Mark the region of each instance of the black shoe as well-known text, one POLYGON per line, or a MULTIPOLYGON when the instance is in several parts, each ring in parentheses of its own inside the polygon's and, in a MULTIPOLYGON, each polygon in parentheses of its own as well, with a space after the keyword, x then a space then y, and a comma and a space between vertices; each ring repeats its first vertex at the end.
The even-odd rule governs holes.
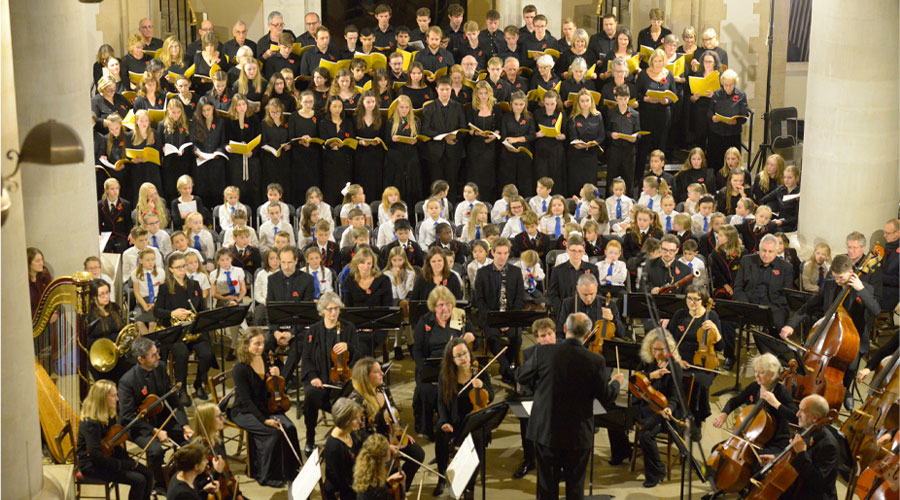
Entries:
POLYGON ((165 485, 156 485, 153 490, 156 494, 158 496, 165 497, 167 493, 167 489, 165 485))
POLYGON ((735 363, 733 359, 729 358, 726 358, 721 368, 725 371, 729 371, 733 368, 735 363))
POLYGON ((394 348, 394 359, 397 360, 403 360, 404 358, 402 347, 398 345, 398 346, 394 348))
POLYGON ((433 497, 437 497, 443 494, 445 488, 447 483, 444 479, 439 479, 438 482, 433 491, 433 497))
POLYGON ((525 460, 521 463, 515 471, 513 475, 513 479, 520 479, 526 475, 530 471, 534 469, 534 462, 525 460))
POLYGON ((226 353, 225 361, 235 361, 236 358, 234 350, 230 350, 227 355, 226 353))
POLYGON ((847 389, 847 394, 845 395, 844 402, 844 406, 846 410, 852 412, 854 406, 854 402, 851 391, 847 389))
POLYGON ((613 456, 608 462, 610 466, 616 466, 621 465, 624 461, 629 460, 630 460, 630 456, 626 455, 622 456, 613 456))
POLYGON ((311 455, 315 448, 314 443, 307 443, 305 446, 304 450, 304 454, 308 457, 311 455))
POLYGON ((187 393, 186 389, 182 388, 179 392, 179 396, 182 406, 189 406, 191 405, 191 401, 187 393))
POLYGON ((662 481, 660 480, 650 479, 646 479, 643 483, 643 487, 647 488, 651 488, 656 486, 657 485, 662 481))
POLYGON ((195 391, 194 394, 195 398, 206 401, 208 399, 208 395, 207 393, 202 386, 197 386, 199 387, 195 387, 195 391))
POLYGON ((701 432, 700 424, 699 423, 692 427, 691 430, 691 440, 698 443, 700 442, 702 437, 701 432))

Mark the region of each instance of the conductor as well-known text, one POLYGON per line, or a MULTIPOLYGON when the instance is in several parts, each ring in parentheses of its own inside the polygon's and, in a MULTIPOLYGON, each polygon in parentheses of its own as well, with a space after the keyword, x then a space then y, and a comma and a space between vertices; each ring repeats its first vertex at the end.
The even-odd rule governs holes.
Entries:
POLYGON ((561 344, 539 346, 520 372, 520 382, 535 387, 533 409, 526 436, 535 443, 538 466, 538 500, 557 500, 559 496, 559 481, 566 480, 566 500, 580 500, 584 498, 584 479, 591 448, 593 428, 593 400, 597 398, 603 405, 612 406, 624 381, 624 375, 619 373, 610 378, 603 358, 584 347, 583 342, 593 326, 590 318, 585 313, 576 313, 568 316, 565 326, 566 338, 561 344))

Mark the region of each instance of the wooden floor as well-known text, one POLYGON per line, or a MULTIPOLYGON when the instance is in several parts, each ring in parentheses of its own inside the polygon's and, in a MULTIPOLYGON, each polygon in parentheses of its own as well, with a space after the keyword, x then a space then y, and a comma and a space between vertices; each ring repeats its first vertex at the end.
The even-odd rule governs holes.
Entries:
MULTIPOLYGON (((642 459, 638 457, 634 473, 630 469, 630 461, 614 467, 607 464, 610 454, 609 444, 605 429, 600 429, 596 436, 594 451, 593 493, 609 495, 619 500, 624 499, 630 500, 647 499, 671 500, 680 498, 680 463, 672 466, 671 479, 651 489, 641 487, 644 479, 642 459)), ((502 424, 493 434, 493 440, 487 452, 487 487, 486 498, 507 500, 534 499, 537 479, 534 470, 522 479, 513 479, 512 474, 522 460, 522 454, 518 420, 510 410, 502 424)), ((411 403, 414 386, 413 376, 414 362, 407 356, 391 370, 391 388, 401 412, 401 423, 410 423, 410 433, 413 427, 411 403)), ((244 474, 245 448, 240 457, 230 460, 231 470, 236 473, 243 492, 252 500, 289 499, 287 490, 262 487, 244 474)), ((704 457, 715 444, 728 438, 723 431, 712 427, 711 422, 731 395, 727 394, 711 399, 712 415, 702 427, 702 447, 704 457)), ((711 392, 735 385, 732 371, 729 376, 718 376, 711 392)), ((694 477, 693 494, 689 497, 685 491, 684 498, 698 498, 709 491, 708 485, 700 482, 694 477)), ((431 498, 436 479, 429 473, 424 479, 424 487, 420 498, 431 498)), ((425 449, 427 462, 434 458, 434 445, 425 438, 412 434, 425 449)), ((498 401, 507 398, 510 394, 507 386, 500 384, 498 376, 494 378, 498 401)), ((302 444, 305 428, 293 407, 288 415, 295 421, 302 444)), ((420 470, 408 498, 419 498, 418 485, 424 472, 420 470)), ((321 446, 330 430, 320 425, 317 434, 317 444, 321 446)), ((752 381, 752 370, 745 363, 742 368, 744 385, 752 381)), ((838 481, 838 498, 844 499, 846 486, 838 481)), ((103 495, 102 488, 85 488, 85 493, 103 495)), ((535 343, 533 337, 525 334, 523 348, 535 343)), ((481 498, 481 481, 476 488, 476 498, 481 498)), ((587 494, 591 479, 589 475, 584 485, 587 494)), ((321 499, 318 488, 310 498, 321 499)), ((618 402, 624 404, 626 396, 622 391, 618 402)), ((121 486, 123 499, 127 487, 121 486)), ((234 453, 236 449, 230 446, 227 452, 234 453)), ((733 418, 725 426, 731 429, 733 418)), ((442 497, 449 498, 448 488, 442 497)), ((663 459, 665 463, 665 450, 661 449, 663 459)), ((673 448, 673 457, 677 457, 677 451, 673 448)), ((695 456, 699 457, 699 451, 695 448, 695 456)), ((633 440, 633 432, 628 436, 633 440)))

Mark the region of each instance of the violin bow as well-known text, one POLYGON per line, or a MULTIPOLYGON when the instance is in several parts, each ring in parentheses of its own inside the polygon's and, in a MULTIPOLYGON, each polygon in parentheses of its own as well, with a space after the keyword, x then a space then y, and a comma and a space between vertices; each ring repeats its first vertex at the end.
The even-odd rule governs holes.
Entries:
POLYGON ((465 390, 471 385, 474 380, 482 375, 489 367, 493 363, 502 355, 505 353, 509 346, 505 346, 501 351, 494 356, 483 368, 464 385, 458 393, 458 396, 462 395, 465 390))
POLYGON ((424 482, 425 475, 423 474, 420 479, 419 487, 418 489, 417 500, 421 500, 421 498, 424 482))
POLYGON ((163 423, 154 433, 154 434, 145 446, 141 450, 138 454, 138 458, 139 457, 144 454, 151 444, 157 439, 158 435, 165 427, 171 419, 175 414, 174 410, 172 410, 169 415, 163 423))
POLYGON ((297 459, 299 464, 304 464, 287 435, 286 432, 281 424, 281 422, 276 419, 279 422, 277 427, 281 432, 288 444, 292 452, 297 459))
POLYGON ((618 347, 616 344, 615 349, 616 357, 617 373, 621 372, 620 367, 619 354, 618 347))
POLYGON ((398 450, 398 454, 402 457, 418 465, 427 471, 432 473, 436 475, 440 478, 446 480, 447 478, 442 474, 432 468, 413 458, 408 455, 401 450, 398 450))

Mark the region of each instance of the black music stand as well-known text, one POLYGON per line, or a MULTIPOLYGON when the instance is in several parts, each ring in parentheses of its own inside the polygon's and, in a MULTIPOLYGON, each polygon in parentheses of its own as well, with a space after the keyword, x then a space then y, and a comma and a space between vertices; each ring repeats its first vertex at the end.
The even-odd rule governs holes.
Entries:
MULTIPOLYGON (((384 330, 399 329, 402 324, 402 314, 400 308, 396 306, 386 306, 382 307, 352 307, 344 308, 341 313, 341 317, 355 326, 358 335, 360 330, 384 330)), ((370 351, 374 357, 375 349, 375 337, 374 331, 369 341, 370 347, 370 351)), ((388 352, 385 352, 385 358, 388 352)))
MULTIPOLYGON (((634 318, 651 318, 652 316, 645 292, 630 292, 625 294, 624 299, 624 304, 621 311, 623 317, 634 318)), ((666 294, 653 294, 652 298, 658 309, 660 315, 660 319, 670 319, 678 311, 687 307, 685 303, 684 295, 666 294)))
POLYGON ((505 327, 514 328, 530 328, 533 322, 539 319, 549 317, 549 310, 518 310, 514 311, 490 311, 488 314, 488 321, 486 326, 494 328, 501 328, 505 327))
MULTIPOLYGON (((321 316, 318 311, 316 302, 312 301, 278 301, 274 302, 267 302, 266 306, 269 325, 287 325, 307 327, 321 320, 321 316)), ((302 385, 300 378, 299 362, 298 366, 295 370, 298 389, 296 393, 296 398, 297 418, 301 418, 302 414, 300 396, 302 385)), ((292 341, 294 344, 293 349, 302 349, 297 343, 302 342, 301 336, 295 331, 291 333, 295 336, 292 341)))
MULTIPOLYGON (((795 312, 803 306, 809 299, 815 295, 815 294, 792 289, 785 289, 784 293, 788 303, 788 307, 791 312, 795 312)), ((805 342, 807 333, 806 322, 804 321, 800 326, 800 331, 798 332, 800 336, 801 342, 805 342)))
POLYGON ((617 360, 616 351, 618 348, 618 360, 620 369, 626 369, 630 372, 639 369, 642 363, 640 356, 641 343, 637 342, 628 341, 618 338, 613 338, 603 341, 603 356, 607 366, 610 370, 617 366, 617 360))
POLYGON ((182 332, 190 325, 184 324, 174 326, 161 330, 145 334, 142 336, 155 342, 157 346, 162 345, 170 346, 183 337, 182 332))
MULTIPOLYGON (((205 310, 197 313, 195 320, 185 330, 185 334, 194 333, 205 333, 234 326, 241 325, 246 317, 250 308, 250 304, 246 304, 205 310)), ((225 366, 225 342, 223 337, 220 344, 221 369, 224 370, 225 366)))
POLYGON ((740 382, 741 370, 741 355, 742 339, 746 332, 748 336, 747 345, 749 345, 749 331, 748 326, 753 325, 768 329, 774 328, 774 319, 771 306, 755 304, 731 300, 720 299, 715 301, 715 310, 719 317, 720 321, 728 321, 739 325, 735 340, 735 386, 710 394, 716 396, 732 392, 738 393, 743 389, 740 382))
POLYGON ((482 437, 481 443, 483 448, 481 464, 482 500, 486 499, 486 455, 487 438, 492 431, 502 423, 509 409, 509 405, 505 402, 489 406, 486 408, 477 412, 471 413, 466 417, 463 423, 463 430, 454 441, 455 446, 460 446, 465 438, 471 433, 478 432, 482 437))

